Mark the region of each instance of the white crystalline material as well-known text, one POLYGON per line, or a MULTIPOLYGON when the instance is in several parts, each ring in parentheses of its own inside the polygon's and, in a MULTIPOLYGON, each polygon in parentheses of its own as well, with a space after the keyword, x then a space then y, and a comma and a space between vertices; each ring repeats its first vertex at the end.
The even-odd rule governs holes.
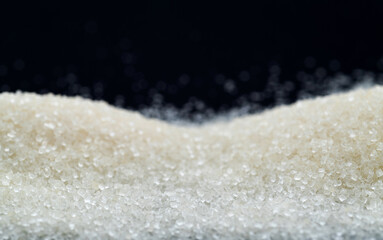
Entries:
POLYGON ((383 87, 369 89, 298 102, 290 106, 279 107, 261 114, 243 117, 224 123, 213 123, 195 127, 174 126, 160 121, 147 119, 136 113, 111 107, 104 103, 75 98, 17 93, 18 94, 0 94, 0 239, 53 239, 168 239, 172 238, 191 239, 296 239, 383 238, 383 233, 383 87))

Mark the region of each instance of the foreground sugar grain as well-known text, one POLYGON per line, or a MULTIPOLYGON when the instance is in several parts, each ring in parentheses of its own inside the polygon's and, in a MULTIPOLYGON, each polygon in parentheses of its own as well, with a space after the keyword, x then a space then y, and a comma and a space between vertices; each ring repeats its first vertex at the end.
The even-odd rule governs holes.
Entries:
POLYGON ((215 123, 194 127, 173 126, 161 121, 147 119, 136 113, 111 107, 104 103, 75 98, 46 95, 4 93, 0 95, 0 239, 38 238, 75 239, 167 239, 171 238, 208 239, 246 239, 277 238, 310 239, 383 237, 383 87, 369 89, 298 102, 291 106, 280 107, 257 115, 242 117, 226 123, 215 123))

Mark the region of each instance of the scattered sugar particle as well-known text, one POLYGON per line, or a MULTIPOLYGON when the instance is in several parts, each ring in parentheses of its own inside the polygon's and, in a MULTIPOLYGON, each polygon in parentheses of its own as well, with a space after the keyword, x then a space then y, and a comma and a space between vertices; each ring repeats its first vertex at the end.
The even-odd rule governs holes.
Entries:
POLYGON ((15 132, 11 131, 13 132, 10 132, 6 135, 10 138, 14 138, 15 136, 15 132))
POLYGON ((43 124, 45 125, 44 126, 49 129, 52 129, 52 131, 55 127, 56 126, 52 123, 48 122, 43 124))
POLYGON ((352 130, 349 134, 350 138, 355 138, 356 136, 356 135, 352 130))

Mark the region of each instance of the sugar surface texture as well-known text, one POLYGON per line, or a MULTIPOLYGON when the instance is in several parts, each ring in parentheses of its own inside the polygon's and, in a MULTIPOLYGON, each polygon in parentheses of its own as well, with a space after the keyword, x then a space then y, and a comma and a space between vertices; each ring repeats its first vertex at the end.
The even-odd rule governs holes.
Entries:
POLYGON ((115 108, 103 103, 77 98, 19 93, 4 93, 0 95, 0 239, 340 239, 383 238, 383 87, 375 87, 368 90, 361 90, 304 101, 270 110, 260 114, 241 117, 228 122, 212 123, 194 127, 175 126, 156 120, 144 118, 140 114, 115 108))

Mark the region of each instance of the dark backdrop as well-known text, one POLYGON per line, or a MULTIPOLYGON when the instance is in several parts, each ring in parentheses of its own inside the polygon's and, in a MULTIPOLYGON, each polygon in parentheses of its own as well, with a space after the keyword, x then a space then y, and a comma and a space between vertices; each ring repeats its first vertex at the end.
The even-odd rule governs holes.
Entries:
POLYGON ((117 6, 112 4, 68 5, 20 5, 1 8, 0 39, 0 91, 22 91, 51 92, 72 95, 81 95, 136 109, 160 100, 181 107, 192 98, 202 100, 209 108, 218 109, 234 107, 242 98, 265 106, 274 105, 281 97, 285 103, 295 101, 301 90, 313 86, 328 86, 334 77, 341 75, 348 76, 344 85, 348 86, 366 72, 375 79, 381 79, 383 46, 383 1, 307 1, 259 0, 244 4, 238 1, 197 3, 193 1, 125 1, 124 5, 117 6))

